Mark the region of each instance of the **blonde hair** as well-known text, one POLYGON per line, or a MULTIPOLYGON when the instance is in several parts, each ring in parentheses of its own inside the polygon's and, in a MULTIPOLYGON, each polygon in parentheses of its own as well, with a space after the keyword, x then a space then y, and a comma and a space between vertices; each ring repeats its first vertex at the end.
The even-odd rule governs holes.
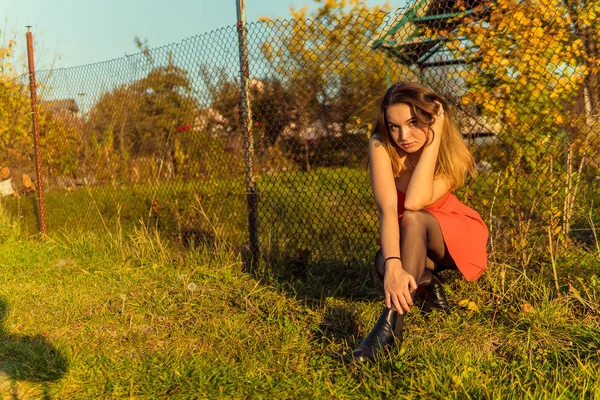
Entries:
POLYGON ((434 101, 441 103, 444 111, 444 122, 440 140, 440 146, 435 171, 435 177, 445 177, 450 183, 450 190, 454 190, 463 184, 467 174, 473 175, 475 171, 475 165, 474 160, 463 140, 454 120, 453 112, 445 100, 430 89, 418 83, 412 82, 397 82, 390 87, 382 98, 379 110, 379 115, 372 134, 378 134, 384 147, 390 156, 394 176, 398 176, 404 170, 405 160, 407 153, 399 147, 390 135, 386 112, 387 108, 396 104, 405 104, 409 106, 419 125, 430 129, 439 110, 439 106, 434 101))

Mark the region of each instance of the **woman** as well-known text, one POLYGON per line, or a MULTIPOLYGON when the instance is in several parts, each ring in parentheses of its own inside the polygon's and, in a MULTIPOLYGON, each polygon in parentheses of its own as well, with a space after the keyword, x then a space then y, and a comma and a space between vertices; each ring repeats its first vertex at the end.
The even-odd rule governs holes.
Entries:
POLYGON ((381 102, 378 119, 369 144, 369 159, 371 183, 380 218, 380 250, 376 257, 376 269, 384 287, 386 307, 371 332, 351 354, 358 361, 371 360, 394 343, 401 341, 405 315, 410 310, 419 287, 428 297, 427 308, 448 308, 442 285, 432 272, 448 268, 457 268, 469 282, 477 279, 486 268, 487 257, 486 246, 488 231, 479 214, 459 201, 451 192, 463 185, 466 175, 474 173, 474 162, 453 120, 452 113, 446 101, 431 90, 420 84, 411 82, 398 82, 388 89, 381 102))

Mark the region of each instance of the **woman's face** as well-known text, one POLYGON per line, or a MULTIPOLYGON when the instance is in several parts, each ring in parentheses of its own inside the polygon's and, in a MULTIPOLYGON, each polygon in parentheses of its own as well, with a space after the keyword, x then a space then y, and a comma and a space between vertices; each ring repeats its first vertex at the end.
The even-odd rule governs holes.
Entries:
POLYGON ((388 124, 388 129, 392 138, 399 147, 407 153, 413 153, 421 149, 427 143, 426 127, 419 124, 411 109, 407 104, 399 103, 387 107, 386 113, 386 117, 388 124))

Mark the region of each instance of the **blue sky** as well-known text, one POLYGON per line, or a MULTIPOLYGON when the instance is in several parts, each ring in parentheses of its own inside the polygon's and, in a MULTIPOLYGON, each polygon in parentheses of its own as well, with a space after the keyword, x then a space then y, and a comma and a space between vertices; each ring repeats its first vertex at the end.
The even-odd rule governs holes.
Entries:
MULTIPOLYGON (((19 49, 24 52, 26 25, 31 25, 36 47, 36 67, 40 69, 72 67, 117 58, 137 52, 134 42, 134 36, 147 40, 151 48, 158 47, 236 23, 236 0, 5 0, 0 0, 1 31, 10 34, 14 29, 19 49)), ((248 23, 262 16, 272 17, 290 17, 289 7, 299 8, 308 3, 311 10, 317 6, 314 1, 300 0, 246 0, 246 14, 248 23)), ((390 1, 391 7, 405 7, 405 0, 390 1)), ((382 4, 386 1, 366 0, 369 5, 382 4)), ((0 40, 8 41, 8 37, 0 35, 0 40)))

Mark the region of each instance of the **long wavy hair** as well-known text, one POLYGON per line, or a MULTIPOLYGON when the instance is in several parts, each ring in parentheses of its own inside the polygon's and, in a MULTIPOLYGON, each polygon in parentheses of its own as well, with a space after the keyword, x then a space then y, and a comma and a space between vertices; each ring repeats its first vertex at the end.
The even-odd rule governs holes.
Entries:
POLYGON ((432 90, 418 83, 412 82, 397 82, 390 87, 383 97, 380 105, 378 117, 372 133, 373 135, 378 134, 384 147, 390 156, 394 176, 399 176, 405 168, 407 154, 392 138, 389 130, 389 126, 386 116, 386 111, 390 106, 402 103, 408 105, 417 120, 417 126, 421 126, 423 130, 430 129, 439 110, 439 106, 434 101, 441 103, 444 111, 444 122, 441 135, 440 147, 435 170, 435 177, 444 177, 450 181, 450 190, 454 190, 463 184, 467 174, 473 175, 475 171, 475 164, 472 156, 464 142, 455 122, 453 112, 445 99, 438 95, 432 90))

